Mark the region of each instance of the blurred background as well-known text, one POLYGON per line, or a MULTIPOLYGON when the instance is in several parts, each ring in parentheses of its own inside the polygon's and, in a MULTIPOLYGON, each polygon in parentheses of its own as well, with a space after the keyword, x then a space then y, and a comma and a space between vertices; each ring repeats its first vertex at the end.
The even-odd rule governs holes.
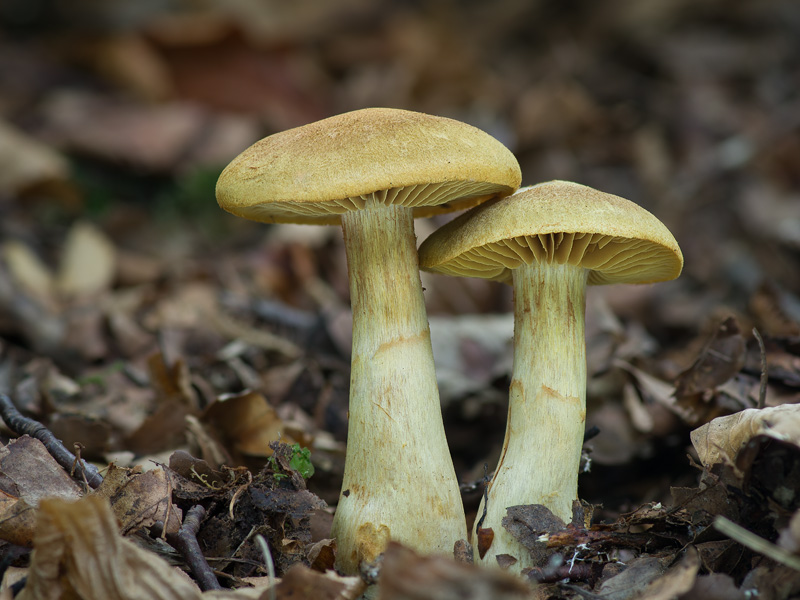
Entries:
MULTIPOLYGON (((346 265, 337 228, 269 226, 238 220, 217 208, 213 189, 220 170, 240 151, 266 135, 353 109, 374 106, 405 108, 460 119, 490 132, 517 154, 526 185, 557 178, 575 181, 633 200, 654 213, 673 231, 685 254, 685 273, 674 283, 592 290, 589 298, 590 424, 600 427, 592 452, 596 475, 583 478, 582 495, 596 500, 612 481, 628 484, 607 506, 661 498, 671 477, 695 478, 686 465, 687 429, 755 402, 759 364, 752 326, 771 341, 800 334, 800 4, 792 0, 420 1, 220 0, 3 0, 0 8, 0 382, 14 391, 19 403, 69 438, 92 435, 87 452, 97 458, 124 451, 139 456, 190 443, 181 418, 206 410, 221 393, 261 390, 279 430, 331 454, 315 491, 334 502, 346 419, 348 342, 346 265), (695 390, 677 407, 673 384, 729 316, 746 340, 747 364, 695 390), (146 365, 155 348, 168 366, 183 365, 192 393, 146 365), (167 395, 193 397, 170 422, 154 429, 152 418, 167 395), (724 394, 717 386, 734 377, 724 394)), ((511 290, 493 283, 424 276, 447 425, 459 475, 466 482, 479 479, 502 443, 509 358, 511 290)), ((797 401, 797 347, 772 344, 785 360, 786 377, 769 390, 768 402, 797 401)), ((259 452, 230 441, 227 450, 257 457, 259 452)), ((442 220, 417 223, 421 240, 442 220)), ((243 433, 216 432, 240 441, 243 433)))

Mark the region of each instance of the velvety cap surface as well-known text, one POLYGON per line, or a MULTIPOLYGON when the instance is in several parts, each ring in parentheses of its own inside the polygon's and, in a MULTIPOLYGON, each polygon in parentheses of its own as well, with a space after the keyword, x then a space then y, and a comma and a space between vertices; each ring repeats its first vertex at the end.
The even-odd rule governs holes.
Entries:
POLYGON ((511 270, 523 263, 546 262, 577 265, 589 269, 588 283, 593 285, 615 283, 646 283, 675 279, 682 270, 683 258, 676 240, 663 224, 650 213, 631 201, 571 182, 553 181, 521 189, 509 197, 487 202, 470 210, 442 227, 426 239, 420 247, 420 266, 424 270, 454 275, 488 278, 511 283, 511 270))
POLYGON ((488 198, 510 194, 520 185, 520 168, 513 154, 497 140, 479 129, 455 120, 397 109, 371 108, 342 114, 264 138, 243 152, 228 165, 218 180, 216 194, 221 208, 242 217, 263 222, 339 223, 339 214, 362 207, 365 199, 374 194, 387 204, 394 203, 414 208, 414 216, 424 216, 472 206, 488 198))

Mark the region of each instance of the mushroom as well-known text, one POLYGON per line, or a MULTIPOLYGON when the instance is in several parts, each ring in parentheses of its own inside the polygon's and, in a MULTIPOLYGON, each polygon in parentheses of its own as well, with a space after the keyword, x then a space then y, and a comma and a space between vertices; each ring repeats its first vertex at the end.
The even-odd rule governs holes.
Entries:
POLYGON ((356 573, 361 562, 375 560, 391 538, 424 553, 452 554, 454 543, 467 536, 465 517, 457 481, 445 437, 418 264, 413 218, 470 207, 484 200, 510 194, 519 186, 521 175, 517 161, 507 148, 483 131, 458 121, 404 110, 373 108, 346 113, 267 137, 243 152, 222 172, 217 185, 217 199, 223 210, 256 221, 331 224, 342 223, 349 274, 353 322, 348 439, 342 490, 331 530, 338 543, 337 566, 346 573, 356 573))
POLYGON ((514 367, 509 392, 508 424, 499 461, 478 514, 473 541, 477 539, 477 524, 493 530, 494 538, 482 561, 493 565, 498 555, 510 554, 519 560, 514 564, 514 570, 532 566, 529 552, 501 526, 508 506, 542 504, 565 522, 571 522, 573 501, 577 499, 577 480, 585 423, 585 388, 586 388, 585 338, 584 337, 585 286, 611 283, 645 283, 674 279, 680 274, 684 258, 668 229, 648 211, 622 198, 574 183, 555 181, 524 188, 507 198, 485 203, 466 212, 428 236, 419 249, 421 269, 450 275, 481 277, 514 284, 514 367))

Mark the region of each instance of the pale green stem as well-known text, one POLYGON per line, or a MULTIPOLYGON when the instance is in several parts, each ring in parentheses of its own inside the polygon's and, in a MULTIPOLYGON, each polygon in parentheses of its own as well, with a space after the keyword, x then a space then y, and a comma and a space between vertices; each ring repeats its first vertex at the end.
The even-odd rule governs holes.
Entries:
MULTIPOLYGON (((577 480, 585 423, 586 370, 584 333, 586 270, 576 266, 545 263, 519 266, 513 273, 515 314, 513 375, 509 393, 509 411, 503 452, 488 490, 487 515, 481 527, 494 529, 494 540, 482 563, 496 565, 498 554, 510 554, 519 560, 512 568, 517 571, 531 565, 528 551, 501 526, 508 506, 542 504, 567 523, 571 521, 573 500, 577 499, 577 480)), ((479 519, 484 508, 482 503, 478 513, 479 519)))
POLYGON ((342 491, 334 520, 332 535, 338 540, 337 566, 347 573, 356 573, 360 562, 374 560, 392 538, 422 553, 452 554, 455 542, 466 537, 465 517, 457 481, 444 432, 428 324, 419 274, 417 252, 411 209, 369 201, 363 210, 346 213, 342 218, 348 264, 353 315, 353 340, 347 453, 342 491))

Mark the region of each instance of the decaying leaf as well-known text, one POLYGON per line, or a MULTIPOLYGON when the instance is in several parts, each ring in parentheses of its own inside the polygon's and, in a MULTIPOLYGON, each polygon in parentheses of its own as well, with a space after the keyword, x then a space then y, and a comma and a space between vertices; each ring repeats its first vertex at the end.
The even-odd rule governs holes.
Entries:
POLYGON ((5 492, 0 491, 0 539, 15 545, 28 548, 32 547, 36 521, 35 509, 26 502, 5 492))
POLYGON ((530 587, 517 577, 496 569, 485 569, 472 565, 457 562, 450 558, 439 556, 421 557, 411 550, 395 542, 390 542, 384 555, 378 587, 378 597, 382 600, 507 600, 528 598, 531 591, 530 587))
POLYGON ((680 399, 697 394, 702 395, 712 393, 714 389, 738 373, 744 364, 745 360, 745 342, 735 318, 729 317, 722 321, 691 367, 683 372, 677 377, 675 394, 680 399))
POLYGON ((156 596, 161 600, 200 600, 200 590, 186 577, 154 554, 141 549, 118 534, 115 517, 106 499, 88 496, 75 502, 53 499, 43 500, 40 505, 35 541, 35 550, 26 586, 18 596, 18 600, 54 600, 66 597, 78 597, 84 600, 150 600, 156 596))
POLYGON ((653 581, 634 597, 643 600, 676 600, 683 594, 691 590, 695 583, 700 565, 700 560, 696 549, 690 545, 678 563, 673 565, 661 576, 653 581))
POLYGON ((295 565, 288 570, 280 582, 275 587, 275 600, 290 600, 308 598, 316 600, 353 600, 360 597, 366 586, 359 577, 342 577, 332 571, 322 574, 301 565, 295 565))
POLYGON ((788 404, 762 409, 747 409, 729 416, 719 417, 691 432, 691 441, 699 456, 702 463, 707 466, 734 459, 740 450, 753 438, 760 435, 768 436, 800 447, 800 405, 788 404))
POLYGON ((44 445, 38 440, 25 435, 0 448, 0 489, 24 500, 31 506, 37 506, 42 499, 54 497, 68 500, 81 498, 82 492, 80 487, 47 451, 44 445))
POLYGON ((263 457, 271 456, 270 442, 280 439, 292 443, 293 439, 283 436, 284 424, 274 409, 263 395, 256 392, 244 392, 244 393, 222 397, 205 409, 201 417, 201 422, 216 432, 225 447, 245 455, 263 457))
POLYGON ((120 530, 123 535, 138 528, 149 527, 159 521, 165 523, 165 530, 169 533, 177 532, 181 524, 181 509, 171 505, 172 486, 162 468, 145 471, 119 468, 111 464, 101 486, 93 494, 105 498, 111 503, 112 509, 120 525, 120 530))
POLYGON ((606 600, 629 600, 638 596, 653 581, 664 574, 668 560, 663 558, 649 556, 633 559, 617 574, 605 580, 599 588, 598 596, 606 600))

